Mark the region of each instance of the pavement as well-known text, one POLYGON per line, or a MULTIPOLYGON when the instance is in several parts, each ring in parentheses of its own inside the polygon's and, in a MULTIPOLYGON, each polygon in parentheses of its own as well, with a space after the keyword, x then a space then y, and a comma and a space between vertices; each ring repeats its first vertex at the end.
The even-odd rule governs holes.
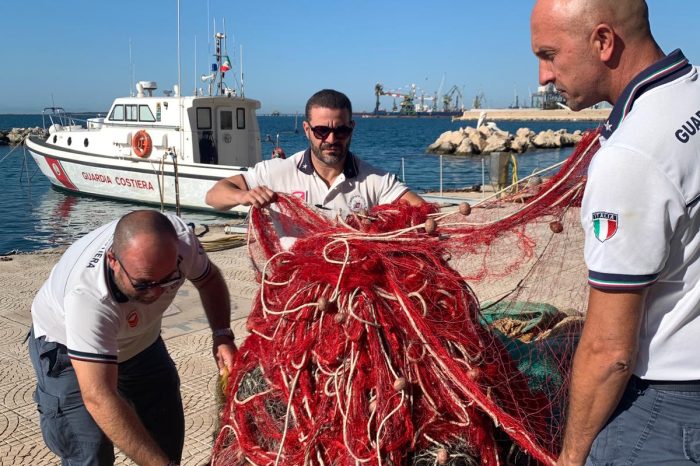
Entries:
MULTIPOLYGON (((0 466, 21 465, 59 465, 60 461, 44 444, 39 426, 39 417, 32 397, 35 386, 35 378, 24 340, 31 323, 30 308, 34 295, 60 257, 62 249, 0 257, 0 466)), ((210 331, 195 288, 187 281, 180 290, 173 304, 164 316, 162 336, 177 366, 181 379, 181 390, 185 412, 186 432, 182 465, 195 466, 207 464, 217 430, 218 418, 217 395, 218 370, 213 360, 210 331)), ((208 253, 211 260, 219 266, 227 281, 231 293, 232 325, 239 345, 247 334, 245 324, 257 287, 253 270, 249 263, 246 247, 208 253)), ((116 465, 133 465, 134 463, 117 450, 116 465)))

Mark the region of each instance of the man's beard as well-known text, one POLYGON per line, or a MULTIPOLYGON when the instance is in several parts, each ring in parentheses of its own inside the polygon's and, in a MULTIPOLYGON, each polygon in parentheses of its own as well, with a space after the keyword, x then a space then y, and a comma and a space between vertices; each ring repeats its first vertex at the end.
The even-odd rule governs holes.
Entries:
POLYGON ((341 144, 333 144, 321 143, 319 146, 311 145, 311 149, 316 158, 326 165, 331 166, 335 166, 340 163, 344 163, 346 157, 349 151, 349 144, 345 145, 341 144), (338 154, 332 154, 323 153, 324 148, 327 150, 331 148, 335 148, 339 151, 338 154))
POLYGON ((135 295, 130 298, 133 299, 133 300, 143 304, 151 304, 158 300, 160 296, 155 297, 151 295, 135 295))
POLYGON ((134 301, 143 304, 151 304, 159 299, 161 295, 154 297, 151 293, 145 292, 147 293, 140 292, 133 290, 128 290, 124 283, 120 283, 119 280, 115 280, 118 288, 121 293, 127 297, 130 301, 134 301))

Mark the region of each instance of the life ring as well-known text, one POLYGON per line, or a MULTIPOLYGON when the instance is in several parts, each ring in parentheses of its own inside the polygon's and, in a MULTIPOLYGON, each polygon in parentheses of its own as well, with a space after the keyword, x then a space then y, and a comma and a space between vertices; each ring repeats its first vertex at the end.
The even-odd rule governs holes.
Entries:
POLYGON ((151 153, 152 149, 152 140, 149 134, 145 130, 141 130, 136 132, 132 138, 131 144, 134 152, 138 157, 144 158, 148 157, 151 153))

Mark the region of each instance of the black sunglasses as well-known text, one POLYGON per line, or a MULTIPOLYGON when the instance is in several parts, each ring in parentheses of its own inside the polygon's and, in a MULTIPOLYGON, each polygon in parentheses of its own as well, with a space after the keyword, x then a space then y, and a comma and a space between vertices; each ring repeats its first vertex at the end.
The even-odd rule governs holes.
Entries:
POLYGON ((353 127, 345 125, 340 126, 336 127, 332 127, 320 125, 314 127, 309 124, 311 130, 315 137, 319 139, 324 140, 333 132, 334 137, 338 139, 346 139, 351 135, 353 131, 353 127))
POLYGON ((151 281, 147 282, 141 281, 135 281, 130 275, 117 256, 114 253, 114 257, 126 275, 132 287, 138 291, 144 291, 156 288, 166 288, 171 286, 180 281, 182 277, 178 262, 176 274, 175 276, 172 275, 160 281, 151 281))

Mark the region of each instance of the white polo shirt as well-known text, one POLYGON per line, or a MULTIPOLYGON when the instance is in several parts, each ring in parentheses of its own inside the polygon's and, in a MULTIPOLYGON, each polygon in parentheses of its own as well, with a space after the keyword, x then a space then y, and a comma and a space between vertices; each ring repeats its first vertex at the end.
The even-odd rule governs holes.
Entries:
POLYGON ((700 197, 700 86, 697 69, 691 66, 679 49, 638 75, 622 93, 604 127, 601 148, 591 161, 581 212, 583 226, 586 234, 585 255, 591 287, 605 290, 631 290, 649 287, 640 334, 640 345, 635 374, 645 379, 674 381, 700 379, 700 360, 691 348, 700 340, 700 197))
POLYGON ((186 278, 194 282, 205 278, 211 269, 211 264, 199 241, 183 221, 174 215, 167 215, 179 237, 178 259, 182 280, 172 285, 152 304, 133 302, 120 292, 114 283, 112 270, 107 266, 106 251, 111 247, 116 220, 93 231, 80 239, 67 249, 34 299, 31 311, 35 337, 45 336, 46 340, 58 342, 67 346, 69 356, 74 359, 108 363, 123 362, 149 347, 160 335, 162 315, 172 302, 179 288, 186 278))
POLYGON ((287 159, 271 159, 256 164, 254 168, 244 173, 243 176, 249 189, 265 185, 273 191, 297 196, 307 203, 317 208, 328 217, 334 218, 338 215, 344 217, 351 213, 370 208, 377 205, 390 203, 400 198, 409 190, 395 175, 374 167, 348 152, 343 172, 337 177, 332 186, 328 187, 323 179, 315 172, 311 160, 311 150, 307 149, 296 153, 287 159))

